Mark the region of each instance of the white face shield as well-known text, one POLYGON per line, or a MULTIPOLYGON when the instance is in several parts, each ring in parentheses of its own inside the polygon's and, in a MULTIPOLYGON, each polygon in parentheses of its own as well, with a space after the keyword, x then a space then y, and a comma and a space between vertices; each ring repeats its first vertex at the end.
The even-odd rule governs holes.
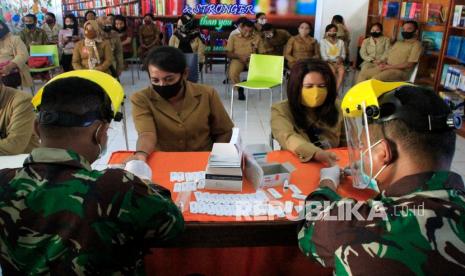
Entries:
POLYGON ((373 175, 373 167, 372 148, 379 142, 373 143, 370 138, 370 134, 368 126, 368 119, 366 113, 366 109, 365 102, 361 103, 362 108, 361 112, 361 116, 353 117, 344 117, 349 157, 349 165, 354 187, 360 189, 364 189, 368 188, 380 192, 375 179, 377 175, 373 175))

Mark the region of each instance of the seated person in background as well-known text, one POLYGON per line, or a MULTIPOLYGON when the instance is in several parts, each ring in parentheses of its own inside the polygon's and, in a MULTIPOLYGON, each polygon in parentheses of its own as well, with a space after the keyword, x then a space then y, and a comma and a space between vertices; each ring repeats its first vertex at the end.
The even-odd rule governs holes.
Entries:
POLYGON ((59 43, 58 44, 62 51, 62 55, 60 59, 60 62, 63 68, 64 72, 67 72, 73 70, 72 65, 72 57, 76 42, 84 38, 84 33, 83 29, 79 27, 76 17, 72 14, 67 14, 64 19, 64 25, 63 29, 59 31, 58 39, 59 43))
POLYGON ((84 18, 85 18, 85 22, 89 21, 90 20, 96 20, 97 18, 97 16, 95 12, 91 10, 87 10, 89 11, 86 11, 84 18))
POLYGON ((383 35, 383 27, 381 23, 376 23, 371 26, 370 31, 370 36, 363 40, 362 45, 360 51, 360 55, 364 62, 361 65, 361 70, 365 70, 376 67, 379 64, 384 62, 387 58, 388 51, 390 47, 390 40, 383 35))
POLYGON ((341 40, 344 41, 346 57, 346 61, 348 61, 349 47, 351 39, 350 37, 350 33, 347 28, 345 24, 344 19, 341 15, 337 15, 333 16, 331 24, 335 25, 337 28, 337 33, 336 37, 341 40))
POLYGON ((387 58, 385 62, 381 62, 375 67, 365 69, 360 71, 358 78, 358 83, 372 78, 383 81, 408 81, 415 66, 419 60, 423 49, 421 43, 417 38, 418 34, 418 23, 415 21, 404 21, 402 28, 403 30, 401 34, 404 40, 398 41, 390 48, 387 54, 387 58))
POLYGON ((241 33, 241 29, 243 25, 244 22, 249 21, 247 18, 248 17, 240 17, 235 23, 236 29, 233 30, 229 35, 228 39, 229 41, 232 37, 233 36, 241 33))
MULTIPOLYGON (((228 40, 226 48, 228 58, 231 59, 228 72, 229 78, 232 84, 240 83, 240 73, 245 70, 248 66, 250 59, 251 54, 257 53, 264 53, 265 49, 262 40, 258 34, 254 34, 254 26, 251 21, 247 21, 242 23, 241 32, 239 35, 235 35, 228 40)), ((239 89, 239 100, 245 100, 243 89, 239 89)))
POLYGON ((260 34, 262 32, 262 28, 267 22, 266 14, 262 12, 259 12, 257 13, 256 14, 255 31, 260 34))
POLYGON ((123 55, 124 59, 132 58, 133 56, 133 43, 132 41, 133 37, 133 33, 130 28, 128 28, 126 19, 125 17, 121 15, 117 15, 115 18, 114 29, 118 33, 123 49, 123 55))
POLYGON ((337 89, 338 91, 344 79, 345 72, 344 63, 345 58, 346 54, 344 43, 342 40, 337 38, 337 26, 331 24, 326 27, 325 32, 325 37, 322 41, 320 47, 320 52, 323 60, 328 62, 333 72, 336 76, 337 84, 337 89))
POLYGON ((24 43, 29 51, 30 51, 30 45, 46 45, 48 42, 47 34, 44 30, 37 27, 37 19, 36 15, 32 14, 27 14, 27 15, 23 17, 23 22, 25 26, 25 27, 19 34, 19 35, 21 39, 24 43))
POLYGON ((113 61, 110 69, 112 76, 118 79, 124 69, 124 63, 123 50, 120 38, 117 32, 113 29, 113 25, 112 20, 110 16, 103 16, 98 18, 97 22, 98 22, 100 27, 103 31, 102 36, 103 40, 108 41, 111 47, 112 53, 112 59, 113 61))
POLYGON ((12 34, 6 24, 0 19, 0 76, 4 85, 15 88, 22 86, 23 88, 32 86, 32 80, 27 63, 29 55, 25 43, 17 36, 12 34))
POLYGON ((175 33, 171 37, 169 41, 169 46, 175 47, 180 49, 183 53, 195 53, 198 55, 199 65, 199 70, 201 71, 205 62, 205 45, 200 37, 200 33, 195 24, 194 17, 190 14, 185 13, 180 17, 178 21, 175 33))
POLYGON ((0 234, 0 264, 5 275, 29 275, 37 273, 51 275, 137 275, 144 271, 143 257, 152 246, 176 237, 183 229, 183 216, 170 198, 170 192, 162 187, 143 180, 127 171, 119 169, 109 169, 102 171, 92 170, 91 165, 105 150, 108 139, 107 131, 120 105, 112 102, 110 95, 120 94, 115 98, 124 97, 122 87, 109 75, 96 71, 90 74, 86 71, 72 71, 59 76, 48 83, 33 101, 38 107, 39 115, 34 124, 41 141, 41 147, 33 150, 30 156, 26 159, 22 168, 0 170, 0 200, 2 207, 2 230, 0 234))
POLYGON ((332 166, 338 159, 336 155, 325 150, 341 146, 344 142, 344 134, 342 114, 336 98, 337 94, 335 78, 330 68, 326 62, 316 59, 300 60, 291 68, 290 78, 287 90, 288 99, 273 105, 271 111, 271 127, 273 136, 279 143, 282 149, 290 151, 297 155, 301 162, 306 162, 313 160, 327 164, 332 166))
POLYGON ((145 64, 149 74, 151 86, 132 95, 131 97, 133 120, 138 133, 137 148, 134 158, 145 161, 148 155, 155 151, 211 151, 214 142, 224 143, 229 142, 232 134, 233 123, 229 117, 216 91, 211 87, 186 81, 188 71, 184 55, 178 48, 163 46, 152 50, 148 55, 145 64))
POLYGON ((143 60, 148 52, 154 47, 162 45, 161 39, 160 35, 161 33, 158 27, 154 24, 155 19, 152 14, 145 14, 143 20, 143 25, 140 26, 139 31, 139 38, 140 46, 138 52, 140 60, 143 60))
POLYGON ((85 69, 97 70, 111 74, 110 66, 113 64, 113 56, 110 43, 102 38, 102 31, 96 20, 89 20, 84 23, 84 40, 77 42, 73 52, 72 63, 74 70, 85 69))
POLYGON ((311 24, 307 22, 303 22, 299 24, 298 31, 299 34, 290 38, 285 46, 284 55, 288 63, 288 67, 291 68, 299 60, 312 58, 316 59, 320 59, 320 50, 319 45, 317 40, 310 36, 311 28, 311 24))
POLYGON ((30 153, 32 149, 37 147, 39 144, 38 137, 33 132, 33 123, 35 116, 31 102, 31 96, 28 94, 10 87, 5 86, 2 82, 2 78, 0 75, 0 155, 13 155, 26 153, 30 153))
POLYGON ((106 15, 109 19, 109 23, 110 21, 113 27, 114 26, 115 20, 115 15, 111 13, 109 13, 106 15))
POLYGON ((56 18, 54 14, 48 11, 45 15, 45 22, 42 26, 42 28, 46 33, 48 40, 48 44, 57 44, 58 42, 58 35, 61 28, 61 26, 56 22, 56 18))
MULTIPOLYGON (((338 166, 321 170, 320 187, 306 198, 307 215, 298 234, 299 246, 305 255, 325 267, 334 268, 334 275, 465 275, 465 201, 465 188, 461 176, 450 171, 456 144, 456 134, 446 121, 452 112, 441 98, 431 90, 407 85, 399 87, 399 83, 383 83, 371 86, 361 82, 346 94, 353 92, 347 106, 350 113, 344 112, 344 120, 355 127, 347 132, 348 144, 355 146, 349 158, 353 183, 356 188, 376 190, 379 194, 374 198, 363 202, 341 197, 336 192, 341 171, 338 166), (379 117, 362 120, 362 111, 356 109, 364 101, 376 99, 379 117)), ((345 96, 341 109, 346 111, 345 96)), ((367 116, 374 113, 366 112, 367 116)))
POLYGON ((273 25, 267 23, 262 26, 261 36, 263 40, 265 50, 264 54, 276 55, 283 56, 284 48, 291 36, 287 30, 281 29, 275 29, 273 25))

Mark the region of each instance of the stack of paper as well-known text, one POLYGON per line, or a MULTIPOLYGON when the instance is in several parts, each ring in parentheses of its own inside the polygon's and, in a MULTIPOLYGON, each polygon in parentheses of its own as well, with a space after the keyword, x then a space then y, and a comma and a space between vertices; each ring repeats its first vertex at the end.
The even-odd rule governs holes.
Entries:
POLYGON ((233 143, 215 143, 212 150, 206 170, 206 182, 205 189, 234 191, 242 191, 242 154, 233 143))

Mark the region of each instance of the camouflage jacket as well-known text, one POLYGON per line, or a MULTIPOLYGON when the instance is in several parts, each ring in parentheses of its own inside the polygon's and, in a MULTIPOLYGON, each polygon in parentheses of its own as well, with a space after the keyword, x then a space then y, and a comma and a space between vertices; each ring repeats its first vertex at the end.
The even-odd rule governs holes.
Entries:
POLYGON ((358 202, 348 199, 343 199, 329 188, 320 188, 307 197, 306 217, 298 234, 299 246, 306 256, 315 260, 325 267, 333 267, 337 275, 455 275, 465 275, 465 196, 464 183, 459 175, 451 172, 430 172, 405 177, 392 185, 376 198, 365 202, 358 202), (349 215, 342 206, 358 206, 357 215, 349 215), (323 202, 332 202, 325 208, 317 209, 323 202))
POLYGON ((24 275, 106 275, 121 274, 125 275, 144 274, 143 256, 150 246, 173 238, 183 230, 184 224, 182 215, 170 198, 169 191, 159 186, 153 185, 148 186, 132 174, 120 169, 110 169, 102 171, 92 170, 89 163, 81 156, 70 150, 46 148, 38 148, 25 160, 23 168, 0 170, 0 265, 5 275, 19 274, 24 275))

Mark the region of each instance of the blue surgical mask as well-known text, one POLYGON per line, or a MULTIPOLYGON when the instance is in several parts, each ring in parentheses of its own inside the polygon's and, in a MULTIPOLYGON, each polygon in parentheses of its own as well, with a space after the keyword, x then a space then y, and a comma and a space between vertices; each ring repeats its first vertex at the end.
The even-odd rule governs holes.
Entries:
POLYGON ((370 189, 375 191, 379 193, 380 192, 377 180, 376 179, 382 171, 386 168, 387 164, 382 167, 375 175, 371 177, 364 172, 364 166, 363 159, 364 161, 364 156, 368 151, 369 150, 379 144, 382 140, 380 140, 375 143, 368 149, 361 153, 361 159, 357 162, 359 162, 360 174, 361 176, 362 186, 366 188, 366 189, 370 189))

